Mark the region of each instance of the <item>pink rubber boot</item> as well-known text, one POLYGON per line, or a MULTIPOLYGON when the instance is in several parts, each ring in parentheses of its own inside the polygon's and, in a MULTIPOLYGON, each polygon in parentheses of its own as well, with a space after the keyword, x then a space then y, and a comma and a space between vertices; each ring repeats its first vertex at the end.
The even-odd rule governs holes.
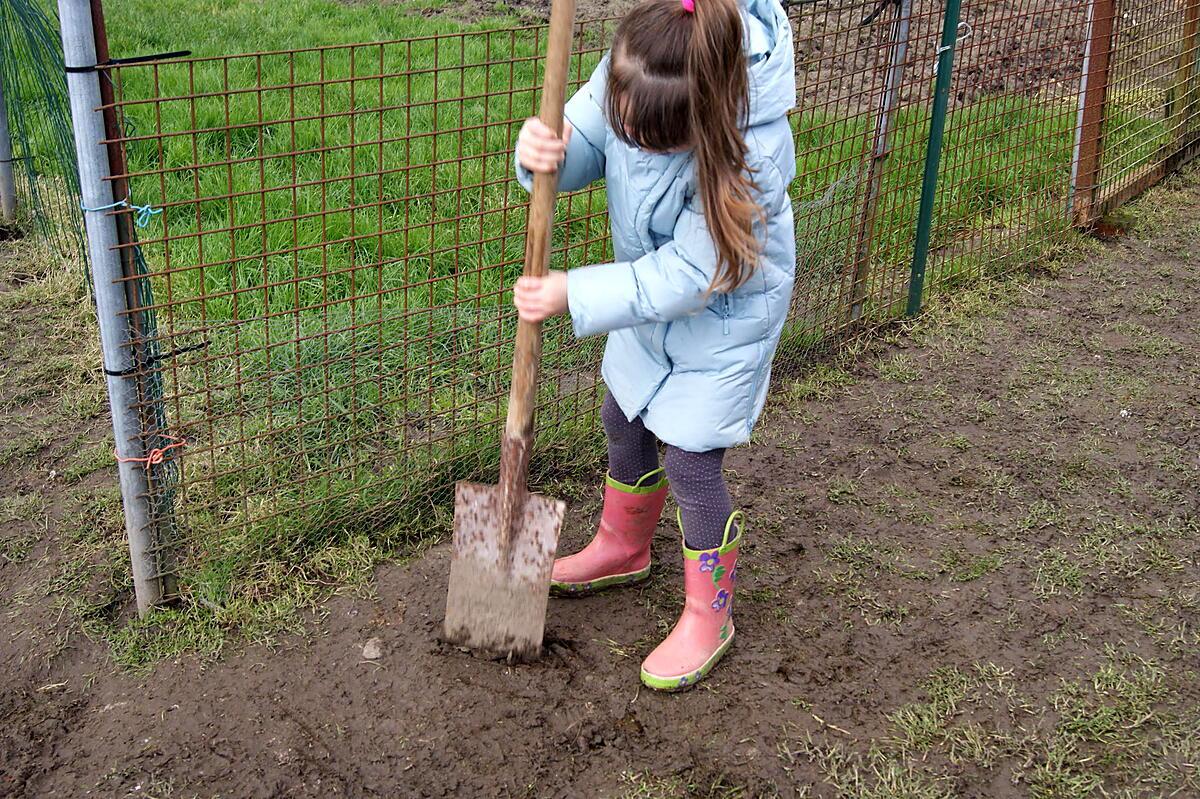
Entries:
POLYGON ((737 559, 741 541, 741 512, 734 512, 727 522, 722 546, 714 550, 696 551, 683 546, 684 560, 685 604, 681 617, 670 634, 642 663, 641 681, 654 690, 677 691, 692 687, 709 673, 732 644, 735 632, 732 617, 737 559))
POLYGON ((636 583, 647 579, 650 572, 651 542, 666 499, 668 484, 662 468, 644 475, 635 485, 627 485, 607 476, 603 509, 598 531, 590 543, 580 553, 557 559, 554 563, 551 586, 552 592, 558 595, 581 596, 612 587, 636 583))

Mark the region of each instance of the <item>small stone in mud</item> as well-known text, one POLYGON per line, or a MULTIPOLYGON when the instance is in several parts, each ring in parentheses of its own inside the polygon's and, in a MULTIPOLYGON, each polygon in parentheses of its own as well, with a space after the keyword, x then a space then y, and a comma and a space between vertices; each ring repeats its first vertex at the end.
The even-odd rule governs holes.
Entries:
POLYGON ((378 637, 374 637, 367 640, 362 649, 362 655, 363 659, 371 661, 380 659, 382 655, 382 642, 378 637))

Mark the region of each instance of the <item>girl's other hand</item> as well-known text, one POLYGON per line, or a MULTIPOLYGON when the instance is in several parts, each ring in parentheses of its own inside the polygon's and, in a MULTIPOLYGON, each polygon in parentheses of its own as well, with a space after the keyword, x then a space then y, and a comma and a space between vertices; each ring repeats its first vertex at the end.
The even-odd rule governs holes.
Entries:
POLYGON ((567 294, 567 277, 564 271, 551 271, 544 277, 521 276, 514 287, 514 304, 522 321, 533 323, 541 322, 547 318, 565 313, 568 309, 567 294))
POLYGON ((565 159, 566 149, 571 137, 573 130, 570 124, 564 121, 564 133, 561 139, 537 117, 531 117, 525 121, 518 136, 517 149, 518 160, 524 168, 536 173, 554 173, 565 159))

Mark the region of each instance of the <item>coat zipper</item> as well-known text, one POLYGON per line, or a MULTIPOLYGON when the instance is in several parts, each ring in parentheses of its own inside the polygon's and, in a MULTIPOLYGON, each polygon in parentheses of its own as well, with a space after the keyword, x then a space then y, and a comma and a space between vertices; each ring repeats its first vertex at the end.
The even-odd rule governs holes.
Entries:
POLYGON ((722 308, 723 330, 723 335, 730 335, 731 300, 729 294, 721 294, 722 298, 722 308))

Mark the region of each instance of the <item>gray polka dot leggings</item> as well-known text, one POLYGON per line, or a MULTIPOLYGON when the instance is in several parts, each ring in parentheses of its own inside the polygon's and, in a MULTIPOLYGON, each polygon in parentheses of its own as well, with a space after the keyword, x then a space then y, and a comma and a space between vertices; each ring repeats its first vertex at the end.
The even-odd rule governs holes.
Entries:
MULTIPOLYGON (((689 452, 667 445, 664 465, 673 495, 679 508, 687 548, 695 550, 713 549, 721 545, 727 521, 732 512, 732 501, 722 473, 722 466, 725 450, 719 449, 699 453, 689 452)), ((601 416, 607 436, 610 474, 616 481, 633 485, 643 476, 659 467, 657 438, 639 420, 628 421, 616 401, 608 394, 601 408, 601 416)))

